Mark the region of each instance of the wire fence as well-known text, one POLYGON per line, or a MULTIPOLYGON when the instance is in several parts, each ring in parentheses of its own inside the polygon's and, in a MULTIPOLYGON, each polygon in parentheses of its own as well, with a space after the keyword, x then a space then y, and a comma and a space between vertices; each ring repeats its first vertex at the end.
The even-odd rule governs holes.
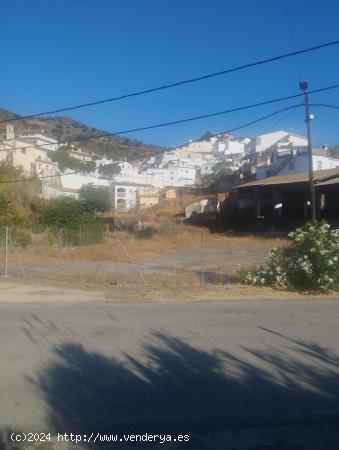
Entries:
POLYGON ((145 237, 145 234, 125 230, 103 231, 98 229, 56 230, 47 229, 37 234, 15 227, 2 227, 0 231, 0 275, 34 280, 69 281, 76 287, 79 283, 89 285, 101 284, 116 285, 139 285, 159 287, 195 285, 209 283, 223 283, 232 281, 233 276, 225 272, 214 260, 202 230, 196 244, 188 249, 183 244, 187 238, 179 227, 176 231, 177 246, 166 249, 166 235, 145 237))

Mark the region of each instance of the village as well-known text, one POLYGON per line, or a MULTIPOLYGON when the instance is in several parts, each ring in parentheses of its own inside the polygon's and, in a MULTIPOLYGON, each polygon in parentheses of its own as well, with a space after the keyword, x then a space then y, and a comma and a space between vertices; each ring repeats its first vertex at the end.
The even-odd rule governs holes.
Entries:
MULTIPOLYGON (((20 170, 25 177, 30 178, 36 177, 41 180, 41 197, 47 199, 63 196, 78 198, 80 189, 84 185, 102 186, 108 189, 111 195, 113 212, 120 213, 149 208, 157 204, 163 199, 172 199, 186 192, 191 193, 205 183, 220 167, 227 168, 232 181, 219 179, 219 183, 209 197, 199 205, 187 205, 186 218, 190 218, 193 213, 209 213, 227 207, 227 200, 232 198, 234 204, 234 193, 236 193, 236 211, 252 209, 254 217, 259 218, 268 214, 273 217, 281 217, 283 213, 287 215, 309 217, 309 204, 307 182, 308 161, 307 138, 282 130, 271 132, 251 138, 239 138, 235 136, 222 134, 203 137, 195 141, 189 141, 186 145, 133 161, 116 161, 83 149, 76 145, 59 144, 57 140, 45 134, 43 130, 27 130, 16 133, 13 125, 7 124, 6 129, 6 136, 0 143, 0 162, 7 163, 20 170), (52 159, 53 153, 65 148, 70 158, 92 166, 88 171, 75 171, 68 168, 61 170, 60 165, 52 159), (109 174, 103 170, 113 166, 118 169, 109 174)), ((335 218, 338 211, 335 197, 339 184, 339 159, 330 156, 329 148, 325 144, 320 148, 314 148, 312 152, 313 165, 316 175, 317 207, 319 217, 335 218)))
POLYGON ((143 0, 6 0, 1 2, 0 197, 0 450, 339 450, 339 126, 339 0, 312 0, 143 0))

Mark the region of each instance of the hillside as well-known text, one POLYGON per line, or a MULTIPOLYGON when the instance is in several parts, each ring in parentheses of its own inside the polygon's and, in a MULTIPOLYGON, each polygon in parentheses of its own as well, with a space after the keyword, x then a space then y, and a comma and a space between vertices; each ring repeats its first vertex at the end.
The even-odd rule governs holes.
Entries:
MULTIPOLYGON (((117 159, 130 158, 134 158, 159 151, 160 147, 145 144, 139 141, 130 139, 116 135, 105 137, 100 137, 99 135, 107 132, 88 126, 68 117, 40 117, 36 118, 21 120, 16 122, 12 122, 16 131, 29 130, 27 129, 38 130, 44 129, 46 134, 60 141, 64 141, 94 137, 91 141, 79 142, 79 147, 93 151, 98 154, 106 155, 107 157, 117 159)), ((0 109, 0 121, 21 117, 19 115, 4 109, 0 109)), ((0 133, 1 137, 5 137, 5 129, 6 123, 0 123, 0 133)))
POLYGON ((335 145, 337 146, 331 147, 329 149, 330 156, 334 157, 335 158, 339 158, 339 145, 335 145))

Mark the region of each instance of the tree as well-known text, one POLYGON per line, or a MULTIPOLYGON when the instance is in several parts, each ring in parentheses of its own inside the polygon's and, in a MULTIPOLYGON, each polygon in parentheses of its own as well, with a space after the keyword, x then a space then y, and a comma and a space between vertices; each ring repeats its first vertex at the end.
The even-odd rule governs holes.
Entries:
POLYGON ((78 229, 80 225, 95 220, 95 216, 86 211, 82 203, 78 200, 71 197, 64 196, 42 202, 38 207, 38 212, 41 224, 57 229, 63 228, 68 229, 78 229))
POLYGON ((1 162, 0 165, 0 194, 7 200, 17 206, 27 208, 35 197, 41 193, 41 180, 33 179, 26 180, 22 174, 22 172, 9 163, 1 162), (16 179, 15 183, 9 182, 16 179))
POLYGON ((65 146, 55 151, 50 151, 49 156, 51 160, 58 163, 59 169, 63 172, 66 168, 76 171, 86 173, 90 173, 94 171, 96 167, 95 162, 91 161, 83 162, 78 159, 72 157, 69 153, 69 148, 65 146))
POLYGON ((18 223, 20 219, 15 207, 12 203, 8 201, 5 197, 0 194, 0 225, 8 225, 18 223))
POLYGON ((61 228, 66 232, 64 236, 68 243, 75 245, 87 245, 93 243, 102 241, 103 235, 102 224, 98 217, 95 216, 94 212, 88 210, 82 201, 69 197, 64 196, 48 200, 44 200, 36 205, 36 212, 38 215, 40 225, 46 226, 54 232, 59 232, 61 228))
POLYGON ((110 178, 114 175, 116 175, 120 173, 120 166, 117 164, 107 164, 109 165, 104 165, 99 167, 99 173, 104 177, 110 178))
POLYGON ((201 186, 208 191, 213 192, 218 191, 219 187, 224 183, 233 183, 235 180, 235 174, 230 168, 230 162, 221 161, 212 167, 213 172, 207 175, 201 176, 201 186))
POLYGON ((208 140, 213 136, 214 136, 212 132, 210 131, 206 131, 200 138, 199 140, 201 141, 208 140))
POLYGON ((110 210, 112 206, 112 202, 111 195, 107 187, 101 186, 95 186, 91 184, 81 186, 80 193, 79 197, 82 203, 87 210, 93 212, 105 212, 110 210))

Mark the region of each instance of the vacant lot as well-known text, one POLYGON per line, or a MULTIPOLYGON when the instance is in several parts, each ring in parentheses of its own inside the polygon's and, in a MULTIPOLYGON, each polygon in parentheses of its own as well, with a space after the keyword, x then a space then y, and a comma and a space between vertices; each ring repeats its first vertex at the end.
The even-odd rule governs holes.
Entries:
POLYGON ((157 301, 196 301, 250 299, 281 299, 310 298, 310 296, 270 289, 238 285, 236 273, 239 267, 245 267, 265 260, 272 247, 287 244, 284 239, 256 236, 240 236, 212 233, 207 229, 202 229, 191 226, 180 226, 176 231, 157 233, 148 238, 142 238, 123 232, 107 234, 106 243, 82 247, 54 247, 42 242, 36 242, 24 250, 10 248, 8 271, 9 277, 1 279, 2 301, 8 302, 57 301, 65 302, 74 301, 157 301))
MULTIPOLYGON (((78 288, 101 293, 105 298, 122 300, 133 299, 159 300, 164 299, 198 299, 264 296, 282 295, 269 289, 264 290, 241 286, 237 282, 236 274, 239 269, 264 261, 270 251, 274 247, 286 244, 286 239, 263 235, 239 235, 228 233, 216 232, 216 222, 206 222, 204 227, 185 224, 183 213, 185 205, 201 199, 196 196, 181 196, 176 199, 164 201, 147 210, 141 210, 114 217, 114 231, 106 232, 102 243, 83 246, 72 245, 65 232, 60 236, 47 230, 38 234, 31 234, 32 241, 26 249, 10 245, 9 254, 8 274, 25 282, 44 284, 64 288, 78 288), (145 228, 136 232, 135 224, 141 224, 145 228)), ((0 263, 3 256, 4 252, 0 253, 0 263)))

